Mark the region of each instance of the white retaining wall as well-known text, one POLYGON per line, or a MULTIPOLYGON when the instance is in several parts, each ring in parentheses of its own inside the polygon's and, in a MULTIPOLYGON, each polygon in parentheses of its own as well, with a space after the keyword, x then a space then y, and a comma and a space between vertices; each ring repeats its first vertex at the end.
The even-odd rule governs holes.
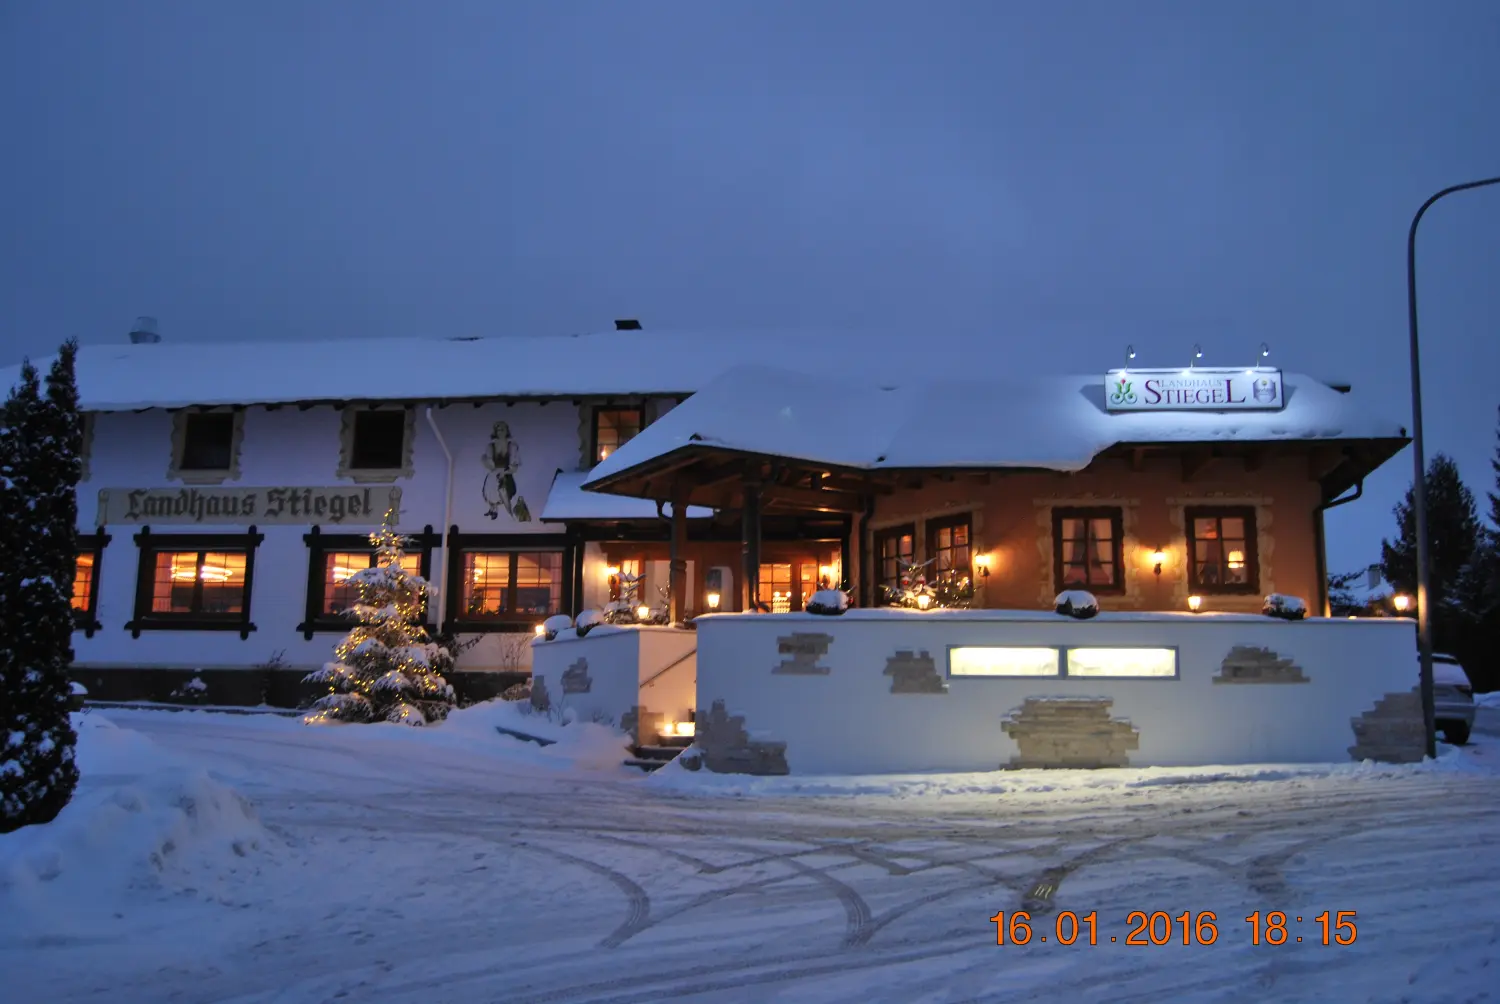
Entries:
MULTIPOLYGON (((532 682, 534 699, 540 688, 546 692, 546 706, 555 712, 570 708, 580 721, 605 719, 629 731, 632 712, 641 721, 648 715, 659 715, 664 722, 687 721, 694 706, 697 635, 694 631, 655 626, 599 626, 580 639, 571 631, 560 632, 555 640, 536 639, 532 644, 532 682), (572 669, 573 675, 565 681, 564 677, 572 669)), ((654 736, 646 734, 642 741, 652 741, 654 736)))
MULTIPOLYGON (((1103 614, 1082 622, 1049 613, 982 611, 905 612, 853 610, 843 616, 726 614, 698 617, 698 745, 706 747, 705 719, 718 700, 731 721, 740 715, 751 740, 772 746, 785 742, 785 766, 792 774, 986 770, 1031 765, 1002 724, 1032 698, 1106 698, 1105 729, 1124 733, 1128 766, 1348 761, 1357 739, 1350 723, 1389 694, 1406 695, 1383 705, 1410 716, 1409 693, 1418 680, 1414 625, 1405 619, 1283 621, 1254 615, 1103 614), (1171 646, 1179 653, 1177 678, 949 677, 949 647, 980 646, 1171 646), (1282 663, 1262 675, 1267 682, 1216 683, 1233 648, 1267 649, 1282 663), (932 659, 931 692, 892 692, 895 677, 885 671, 900 651, 913 654, 898 665, 932 659)), ((1409 716, 1395 730, 1410 730, 1409 716)))

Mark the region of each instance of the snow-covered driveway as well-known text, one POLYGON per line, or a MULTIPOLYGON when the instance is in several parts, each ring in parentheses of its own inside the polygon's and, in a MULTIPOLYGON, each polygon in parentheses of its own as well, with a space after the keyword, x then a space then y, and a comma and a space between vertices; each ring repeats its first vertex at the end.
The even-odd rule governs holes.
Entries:
POLYGON ((1452 1001, 1488 999, 1500 981, 1500 742, 1488 738, 1433 767, 1213 775, 1187 772, 1101 772, 1057 786, 1034 772, 884 785, 905 795, 692 795, 620 770, 557 766, 531 747, 497 739, 496 755, 476 758, 473 745, 389 730, 303 728, 285 720, 111 711, 114 721, 202 764, 253 801, 271 835, 229 872, 189 886, 135 892, 106 927, 60 933, 9 932, 0 921, 0 956, 7 1002, 148 1002, 633 1002, 1286 1001, 1452 1001), (1169 944, 1127 944, 1132 910, 1173 917, 1169 944), (1056 943, 1058 912, 1097 913, 1097 945, 1056 943), (992 914, 1031 908, 1032 943, 998 946, 992 914), (1247 915, 1287 912, 1287 943, 1253 946, 1247 915), (1324 946, 1315 915, 1354 910, 1354 944, 1324 946), (1217 941, 1184 947, 1178 915, 1216 913, 1217 941))

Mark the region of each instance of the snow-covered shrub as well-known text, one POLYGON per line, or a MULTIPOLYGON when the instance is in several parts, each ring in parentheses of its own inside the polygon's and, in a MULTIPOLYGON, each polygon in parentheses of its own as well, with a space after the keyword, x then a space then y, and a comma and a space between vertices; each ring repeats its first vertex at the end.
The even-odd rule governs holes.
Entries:
POLYGON ((79 777, 74 755, 77 738, 69 714, 71 699, 68 670, 74 656, 72 641, 76 615, 70 604, 77 553, 77 487, 81 472, 82 428, 74 370, 77 344, 70 341, 59 351, 45 380, 45 394, 37 368, 25 361, 0 413, 0 833, 54 820, 71 799, 79 777))
POLYGON ((1305 601, 1298 597, 1274 593, 1266 597, 1262 611, 1264 615, 1292 621, 1301 620, 1306 617, 1307 610, 1305 601))
POLYGON ((185 704, 205 704, 209 701, 208 685, 202 680, 201 676, 195 675, 189 680, 176 687, 169 695, 169 700, 185 704))
POLYGON ((1089 619, 1099 614, 1099 605, 1095 596, 1086 590, 1066 590, 1058 594, 1054 602, 1056 613, 1080 619, 1089 619))
POLYGON ((403 538, 394 531, 395 509, 388 511, 380 528, 369 536, 376 550, 376 564, 348 577, 358 590, 358 600, 349 611, 359 624, 336 646, 335 659, 303 679, 328 685, 329 693, 315 702, 304 719, 307 723, 389 721, 417 726, 443 719, 456 702, 453 689, 435 666, 452 666, 453 653, 430 640, 419 622, 430 589, 426 580, 401 567, 403 538))
POLYGON ((556 639, 559 632, 573 627, 573 619, 567 614, 558 614, 546 618, 543 623, 543 637, 549 641, 556 639))
POLYGON ((579 638, 584 637, 595 627, 606 622, 604 615, 601 611, 594 609, 589 609, 581 612, 576 619, 575 624, 576 633, 579 638))
POLYGON ((806 612, 813 614, 826 615, 842 615, 849 607, 849 596, 842 591, 834 589, 820 589, 813 594, 806 606, 806 612))
POLYGON ((531 687, 530 679, 514 684, 504 690, 500 695, 501 700, 509 702, 525 702, 527 709, 530 705, 531 687))

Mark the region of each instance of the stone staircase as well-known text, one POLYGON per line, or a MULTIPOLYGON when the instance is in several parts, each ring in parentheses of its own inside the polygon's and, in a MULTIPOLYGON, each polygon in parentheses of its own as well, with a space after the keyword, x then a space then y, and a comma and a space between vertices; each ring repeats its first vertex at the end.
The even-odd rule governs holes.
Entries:
POLYGON ((669 736, 658 735, 655 742, 650 744, 637 744, 631 748, 632 755, 623 761, 624 765, 638 768, 646 772, 654 771, 675 759, 679 754, 693 743, 693 737, 673 735, 669 736))

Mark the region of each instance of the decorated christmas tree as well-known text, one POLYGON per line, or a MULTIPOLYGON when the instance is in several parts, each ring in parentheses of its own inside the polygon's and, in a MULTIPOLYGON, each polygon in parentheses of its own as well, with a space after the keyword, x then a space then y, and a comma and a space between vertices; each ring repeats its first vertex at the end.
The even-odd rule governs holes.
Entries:
POLYGON ((899 559, 899 578, 897 586, 882 586, 882 600, 888 605, 925 610, 969 607, 975 594, 971 577, 959 569, 942 570, 929 577, 926 570, 935 559, 919 564, 899 559))
POLYGON ((454 704, 454 692, 439 670, 453 664, 452 652, 431 641, 420 621, 429 592, 427 580, 402 568, 404 538, 395 532, 396 510, 387 511, 381 528, 369 536, 377 554, 374 566, 354 572, 347 581, 357 589, 358 601, 347 611, 358 623, 335 649, 335 659, 304 679, 329 686, 329 693, 318 700, 303 720, 309 724, 328 722, 393 722, 417 726, 444 719, 454 704))

